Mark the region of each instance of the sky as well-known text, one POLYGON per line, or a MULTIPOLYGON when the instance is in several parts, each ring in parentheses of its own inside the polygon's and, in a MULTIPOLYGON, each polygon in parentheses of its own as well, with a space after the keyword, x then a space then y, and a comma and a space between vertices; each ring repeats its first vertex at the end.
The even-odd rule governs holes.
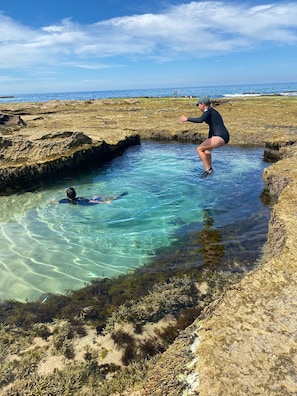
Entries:
POLYGON ((33 93, 95 91, 152 88, 171 88, 266 83, 297 82, 297 2, 292 1, 240 0, 210 1, 144 0, 0 0, 0 95, 33 93))

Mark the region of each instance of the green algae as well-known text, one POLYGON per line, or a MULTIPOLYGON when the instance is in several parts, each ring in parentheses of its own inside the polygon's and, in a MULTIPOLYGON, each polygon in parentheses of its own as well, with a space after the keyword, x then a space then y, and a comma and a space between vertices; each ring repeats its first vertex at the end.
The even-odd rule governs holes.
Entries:
POLYGON ((3 302, 0 307, 2 321, 11 322, 4 326, 0 341, 1 345, 6 345, 6 351, 3 355, 1 369, 2 387, 9 385, 9 389, 2 395, 24 394, 22 390, 26 389, 26 395, 46 394, 46 392, 64 392, 75 395, 88 388, 87 394, 95 394, 100 387, 100 395, 106 395, 112 390, 118 392, 140 382, 145 375, 145 371, 150 367, 155 358, 167 348, 184 328, 194 321, 206 304, 221 293, 228 285, 238 281, 238 277, 231 273, 223 277, 217 271, 199 270, 193 278, 184 275, 182 269, 175 270, 176 277, 169 277, 172 271, 167 262, 162 271, 155 273, 152 267, 146 274, 143 269, 116 279, 107 279, 95 282, 83 289, 71 292, 66 296, 49 296, 40 302, 23 304, 15 302, 3 302), (113 364, 99 364, 97 360, 109 355, 107 350, 94 344, 91 348, 87 348, 84 357, 84 362, 74 363, 75 355, 73 344, 76 338, 84 337, 86 333, 84 329, 87 324, 97 328, 98 334, 105 328, 104 332, 110 334, 122 352, 122 362, 124 369, 113 364), (176 322, 156 331, 154 338, 137 340, 137 334, 142 334, 142 327, 145 323, 156 321, 168 313, 175 314, 176 322), (38 365, 50 351, 51 355, 63 356, 67 364, 47 375, 38 374, 38 365), (211 286, 207 295, 202 296, 200 291, 195 286, 199 273, 201 282, 208 281, 211 286), (132 324, 135 333, 128 333, 123 330, 115 330, 115 322, 132 324), (43 348, 36 347, 27 351, 34 337, 39 337, 47 343, 43 348), (8 356, 15 353, 18 358, 8 362, 8 356), (84 309, 84 315, 78 316, 84 309), (160 278, 166 281, 160 283, 160 278), (114 373, 111 380, 110 373, 114 373), (13 325, 14 319, 17 323, 13 325))

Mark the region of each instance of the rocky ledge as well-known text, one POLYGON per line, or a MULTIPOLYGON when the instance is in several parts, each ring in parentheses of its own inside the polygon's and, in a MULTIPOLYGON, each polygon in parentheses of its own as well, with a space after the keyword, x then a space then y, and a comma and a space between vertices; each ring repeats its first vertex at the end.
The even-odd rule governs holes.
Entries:
MULTIPOLYGON (((134 99, 71 101, 51 101, 44 103, 2 104, 0 108, 0 174, 1 178, 0 193, 8 193, 32 185, 50 175, 54 177, 85 165, 98 163, 108 160, 130 145, 139 144, 141 139, 162 139, 201 142, 207 133, 207 126, 188 123, 180 124, 178 118, 180 114, 197 115, 197 109, 192 106, 194 100, 177 98, 165 99, 142 98, 134 99)), ((295 125, 292 121, 294 110, 292 101, 287 100, 286 112, 290 120, 288 125, 285 115, 281 112, 284 105, 284 98, 272 97, 274 98, 259 98, 254 100, 218 101, 214 103, 220 110, 231 133, 231 144, 265 146, 264 154, 267 158, 278 159, 282 156, 282 151, 295 144, 295 125), (282 114, 281 120, 278 114, 282 114)))
MULTIPOLYGON (((139 135, 133 133, 129 135, 122 131, 110 136, 98 128, 94 134, 90 127, 90 118, 86 117, 85 122, 77 122, 71 111, 64 111, 67 104, 63 102, 42 104, 36 108, 34 105, 28 108, 9 106, 0 115, 0 156, 1 160, 0 173, 1 180, 0 193, 5 194, 25 188, 30 188, 39 182, 48 178, 58 177, 79 168, 93 164, 99 164, 109 160, 130 146, 140 143, 139 135), (62 110, 58 117, 59 107, 62 110)), ((79 117, 83 118, 84 114, 79 110, 79 117)))
MULTIPOLYGON (((264 158, 278 160, 264 171, 265 192, 273 204, 267 241, 259 265, 238 283, 232 286, 218 299, 205 308, 203 313, 158 359, 154 367, 149 370, 144 381, 138 386, 116 394, 127 395, 177 395, 221 396, 260 395, 297 395, 296 331, 297 325, 296 301, 297 213, 297 127, 296 108, 297 98, 262 97, 218 102, 219 109, 231 133, 230 144, 262 146, 264 158)), ((78 166, 84 161, 90 162, 104 160, 131 144, 139 144, 139 138, 177 139, 200 142, 206 134, 206 128, 188 123, 178 124, 179 114, 194 115, 196 110, 189 99, 142 99, 75 102, 51 102, 43 104, 24 104, 2 105, 0 111, 4 116, 15 117, 13 125, 3 125, 0 143, 2 193, 20 182, 21 168, 23 177, 35 169, 39 176, 51 173, 54 169, 63 170, 78 166)), ((34 179, 31 174, 27 182, 34 179)))

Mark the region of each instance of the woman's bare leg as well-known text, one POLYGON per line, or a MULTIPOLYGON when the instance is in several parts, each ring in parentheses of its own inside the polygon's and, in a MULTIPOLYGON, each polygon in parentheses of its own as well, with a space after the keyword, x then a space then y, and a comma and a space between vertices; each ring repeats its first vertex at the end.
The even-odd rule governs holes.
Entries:
POLYGON ((211 150, 222 146, 226 144, 225 143, 224 139, 218 136, 211 136, 213 137, 207 139, 197 147, 197 153, 203 164, 205 168, 205 170, 209 170, 212 166, 211 155, 211 150))

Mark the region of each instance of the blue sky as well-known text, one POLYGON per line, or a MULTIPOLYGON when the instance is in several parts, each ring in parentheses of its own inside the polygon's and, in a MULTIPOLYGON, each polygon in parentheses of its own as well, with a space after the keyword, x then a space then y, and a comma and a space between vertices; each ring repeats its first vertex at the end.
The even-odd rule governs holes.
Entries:
POLYGON ((23 93, 62 92, 146 88, 169 88, 258 83, 297 82, 297 3, 284 1, 220 1, 136 0, 34 0, 8 1, 0 0, 0 95, 23 93))

